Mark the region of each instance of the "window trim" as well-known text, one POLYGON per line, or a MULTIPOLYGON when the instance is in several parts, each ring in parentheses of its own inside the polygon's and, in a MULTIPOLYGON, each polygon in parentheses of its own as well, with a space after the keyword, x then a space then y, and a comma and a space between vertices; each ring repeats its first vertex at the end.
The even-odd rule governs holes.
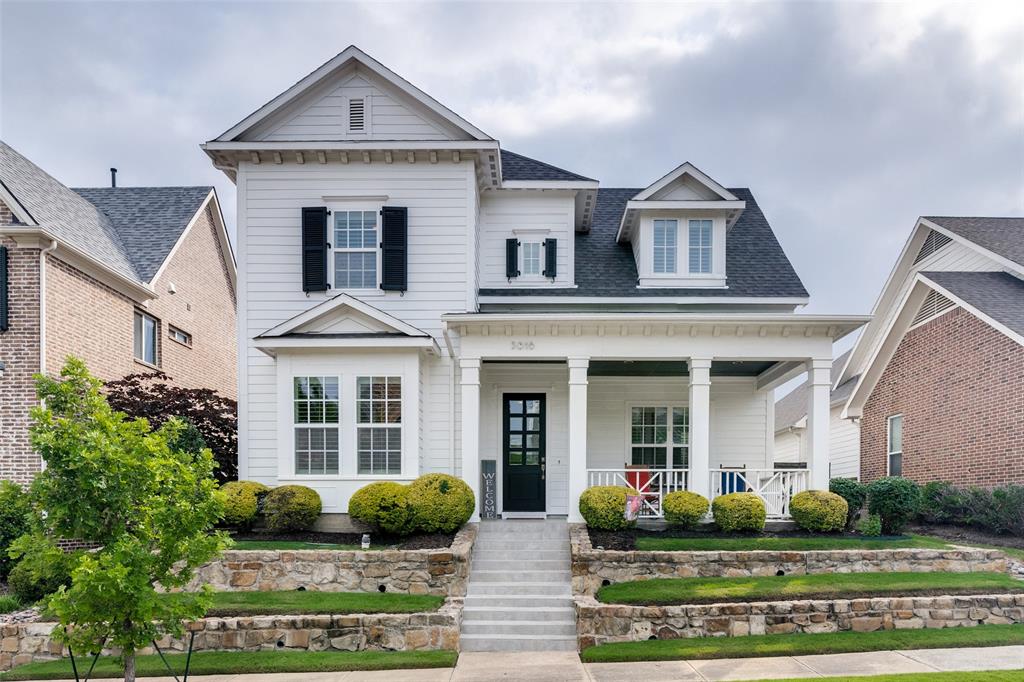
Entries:
POLYGON ((293 477, 314 480, 323 480, 336 479, 342 476, 342 463, 344 454, 343 441, 343 417, 344 401, 341 380, 340 376, 327 373, 314 374, 310 373, 297 374, 293 373, 290 378, 290 393, 288 401, 291 411, 290 431, 291 435, 291 473, 293 477), (304 423, 296 421, 296 412, 295 407, 297 399, 295 395, 295 383, 296 379, 313 377, 323 379, 334 378, 337 382, 338 422, 310 422, 304 423), (296 432, 300 428, 321 428, 326 429, 333 428, 337 433, 338 452, 337 457, 337 473, 299 473, 297 463, 297 449, 295 441, 296 432))
POLYGON ((161 324, 160 320, 154 316, 136 307, 133 312, 133 342, 132 352, 134 361, 149 367, 160 368, 161 356, 161 350, 159 341, 161 334, 160 330, 161 324), (146 339, 145 330, 145 322, 147 319, 153 321, 152 343, 153 341, 153 361, 145 360, 145 343, 146 339), (136 333, 135 324, 135 319, 141 319, 142 323, 140 327, 142 334, 141 351, 142 357, 136 355, 135 343, 136 339, 135 334, 136 333))
POLYGON ((529 239, 517 237, 519 241, 519 265, 518 267, 520 274, 517 279, 526 280, 543 280, 544 262, 544 243, 545 239, 529 239), (526 254, 527 246, 536 246, 537 252, 537 272, 528 272, 526 266, 527 259, 526 254))
POLYGON ((625 418, 626 465, 631 467, 633 447, 666 448, 666 468, 662 469, 652 466, 652 470, 665 470, 680 471, 689 468, 691 438, 689 407, 687 403, 675 401, 661 402, 634 401, 626 403, 625 418), (634 445, 632 437, 632 411, 637 408, 665 408, 667 413, 669 441, 662 445, 655 444, 649 445, 644 444, 634 445), (674 409, 681 409, 686 411, 687 441, 685 445, 677 445, 672 439, 672 415, 674 409), (677 447, 684 448, 684 459, 688 465, 681 469, 668 466, 672 459, 672 450, 677 447))
POLYGON ((330 250, 328 279, 331 290, 343 293, 352 292, 364 296, 373 292, 385 293, 381 290, 382 264, 381 205, 353 204, 349 205, 328 206, 329 214, 329 238, 330 250), (372 212, 375 217, 376 244, 373 248, 365 247, 354 248, 350 247, 338 248, 336 237, 336 214, 341 213, 352 213, 355 212, 372 212), (338 253, 371 253, 375 253, 375 283, 373 287, 337 287, 336 257, 338 253))
POLYGON ((687 218, 687 273, 692 275, 711 276, 714 272, 714 259, 715 255, 714 244, 714 220, 707 218, 687 218), (694 244, 692 240, 694 223, 699 223, 697 229, 703 231, 704 223, 708 224, 707 230, 708 244, 694 244), (698 262, 703 261, 703 256, 706 251, 708 270, 699 269, 695 270, 690 267, 695 250, 698 254, 698 262))
POLYGON ((651 246, 650 250, 651 262, 651 272, 656 276, 679 276, 679 219, 670 217, 653 217, 651 223, 651 246), (662 246, 656 244, 656 233, 659 222, 672 223, 674 227, 672 235, 673 242, 670 246, 667 242, 668 233, 666 233, 666 244, 662 246), (672 258, 672 270, 657 271, 657 260, 656 255, 659 249, 664 250, 666 266, 667 267, 669 254, 672 258))
POLYGON ((404 478, 402 474, 405 468, 406 460, 406 390, 404 374, 387 372, 363 374, 357 372, 352 375, 352 382, 354 387, 353 434, 353 454, 355 462, 355 470, 354 474, 355 478, 381 480, 404 478), (401 421, 397 423, 360 423, 358 414, 359 400, 358 394, 359 382, 363 378, 375 379, 373 378, 398 379, 401 393, 399 400, 400 407, 401 421), (359 473, 359 434, 361 429, 376 429, 398 429, 400 438, 399 463, 399 473, 359 473))
POLYGON ((901 412, 887 417, 886 422, 886 472, 887 476, 891 476, 891 459, 893 455, 899 455, 901 460, 899 476, 903 475, 902 457, 904 452, 903 447, 903 436, 904 416, 901 412), (892 450, 892 424, 894 419, 899 419, 900 427, 900 441, 898 450, 892 450))
POLYGON ((168 324, 168 338, 185 347, 191 349, 193 346, 193 335, 173 325, 168 324), (187 340, 183 340, 176 338, 175 333, 183 335, 187 340))

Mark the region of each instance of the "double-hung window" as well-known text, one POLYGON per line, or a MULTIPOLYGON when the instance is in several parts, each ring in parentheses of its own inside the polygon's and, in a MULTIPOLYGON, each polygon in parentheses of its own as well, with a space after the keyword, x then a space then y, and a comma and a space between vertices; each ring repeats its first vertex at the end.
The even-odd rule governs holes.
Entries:
POLYGON ((631 408, 630 428, 631 450, 631 464, 660 469, 667 468, 666 464, 669 460, 669 452, 671 449, 671 469, 688 468, 689 424, 688 407, 670 406, 637 406, 631 408))
POLYGON ((133 339, 134 345, 134 357, 138 360, 154 366, 158 365, 157 341, 159 324, 156 319, 140 311, 136 310, 134 314, 133 339))
POLYGON ((654 219, 653 224, 653 272, 657 274, 671 274, 677 272, 677 243, 678 221, 673 219, 654 219))
POLYGON ((540 242, 522 242, 522 264, 521 271, 522 275, 531 276, 540 276, 542 272, 542 246, 540 242))
POLYGON ((712 272, 712 220, 701 219, 699 220, 689 220, 689 273, 707 274, 712 272))
POLYGON ((302 376, 294 378, 293 400, 295 451, 295 475, 337 475, 339 471, 339 427, 340 403, 338 378, 330 376, 302 376))
POLYGON ((378 287, 378 277, 379 245, 377 229, 377 212, 360 210, 335 210, 333 214, 334 220, 334 289, 374 289, 378 287))
POLYGON ((377 474, 397 475, 402 473, 402 393, 401 378, 394 376, 361 376, 357 378, 356 391, 357 469, 359 475, 377 474))
POLYGON ((903 415, 893 415, 888 418, 887 433, 887 459, 888 475, 893 476, 902 476, 902 445, 903 415))

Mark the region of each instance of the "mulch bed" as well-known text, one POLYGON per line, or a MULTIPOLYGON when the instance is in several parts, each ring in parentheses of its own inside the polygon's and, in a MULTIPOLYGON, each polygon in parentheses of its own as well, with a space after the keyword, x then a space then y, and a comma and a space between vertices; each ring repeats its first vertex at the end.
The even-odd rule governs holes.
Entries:
MULTIPOLYGON (((290 541, 317 544, 339 544, 360 545, 363 533, 321 532, 310 531, 298 533, 240 532, 231 534, 234 540, 269 541, 290 541)), ((371 532, 371 542, 374 547, 386 546, 404 550, 421 549, 441 549, 450 547, 455 536, 454 533, 440 533, 405 536, 394 536, 371 532)))
POLYGON ((588 529, 593 549, 632 551, 636 549, 636 537, 718 539, 763 538, 806 539, 827 537, 831 539, 865 539, 876 540, 895 539, 888 536, 866 538, 860 534, 853 533, 831 534, 826 536, 799 531, 772 531, 755 534, 724 533, 715 531, 700 531, 676 529, 657 530, 635 529, 616 531, 604 531, 588 529))
POLYGON ((934 536, 954 543, 959 542, 982 544, 1020 549, 1024 549, 1024 537, 1009 535, 996 535, 987 533, 983 531, 961 526, 939 525, 921 525, 909 529, 909 531, 918 534, 934 536))

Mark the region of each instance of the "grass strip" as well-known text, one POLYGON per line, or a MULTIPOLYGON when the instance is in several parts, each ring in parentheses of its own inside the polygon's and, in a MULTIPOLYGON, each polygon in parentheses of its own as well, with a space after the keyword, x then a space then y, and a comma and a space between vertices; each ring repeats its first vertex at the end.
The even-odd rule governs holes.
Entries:
MULTIPOLYGON (((236 540, 230 549, 237 550, 256 550, 267 551, 290 550, 320 550, 343 551, 363 551, 361 545, 349 544, 314 543, 299 541, 243 540, 236 540)), ((368 551, 386 549, 386 546, 372 546, 368 551)))
POLYGON ((948 549, 951 545, 946 541, 936 538, 921 536, 882 538, 851 538, 831 537, 797 538, 775 537, 694 538, 640 536, 635 539, 636 549, 642 551, 802 551, 829 550, 873 550, 896 549, 948 549))
POLYGON ((1024 592, 1024 583, 1006 574, 985 572, 969 573, 934 572, 928 573, 894 572, 886 573, 830 574, 727 578, 674 578, 624 582, 602 587, 597 594, 598 600, 607 603, 641 605, 671 605, 809 599, 847 599, 867 597, 1016 593, 1024 592))
MULTIPOLYGON (((454 666, 457 659, 457 653, 453 651, 397 651, 393 652, 371 651, 344 652, 336 651, 315 652, 301 651, 262 651, 258 652, 198 652, 193 654, 189 675, 246 674, 290 672, 319 672, 384 670, 410 668, 441 668, 454 666)), ((1 681, 28 680, 74 679, 69 659, 27 664, 0 675, 1 681)), ((136 657, 137 675, 143 677, 161 677, 169 674, 157 655, 136 657)), ((120 678, 122 670, 113 657, 101 657, 92 673, 94 678, 120 678)), ((166 655, 171 668, 180 675, 184 670, 185 654, 166 655)))
POLYGON ((1024 644, 1024 625, 1013 624, 940 629, 896 630, 869 632, 844 632, 820 634, 784 634, 713 638, 689 638, 604 644, 586 649, 580 655, 585 662, 623 662, 765 657, 864 652, 870 651, 1018 645, 1024 644))
MULTIPOLYGON (((868 676, 854 676, 828 677, 829 682, 1019 682, 1024 678, 1020 671, 1007 670, 1007 671, 948 672, 895 674, 868 676)), ((770 682, 806 682, 807 678, 790 678, 781 680, 774 679, 770 682)), ((768 679, 754 682, 769 682, 768 679)))
POLYGON ((296 615, 373 613, 410 613, 436 611, 444 602, 444 597, 431 595, 414 595, 398 593, 360 592, 274 591, 261 592, 217 592, 208 615, 217 617, 259 615, 296 615))

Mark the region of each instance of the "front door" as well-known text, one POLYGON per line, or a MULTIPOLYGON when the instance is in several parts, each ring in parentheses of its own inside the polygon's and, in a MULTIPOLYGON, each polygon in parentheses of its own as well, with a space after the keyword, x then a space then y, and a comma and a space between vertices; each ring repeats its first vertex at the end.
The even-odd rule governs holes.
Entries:
POLYGON ((541 394, 503 394, 503 511, 524 512, 542 512, 546 510, 545 499, 545 396, 541 394))

